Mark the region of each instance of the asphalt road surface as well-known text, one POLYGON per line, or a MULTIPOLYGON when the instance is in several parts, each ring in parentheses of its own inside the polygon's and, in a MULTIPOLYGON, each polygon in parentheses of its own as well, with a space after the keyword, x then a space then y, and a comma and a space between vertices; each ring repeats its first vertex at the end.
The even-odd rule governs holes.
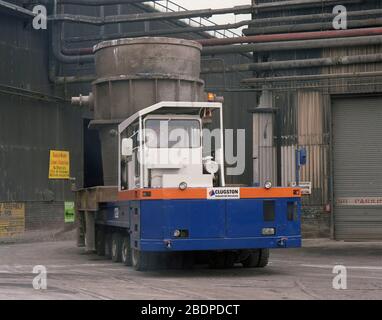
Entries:
POLYGON ((263 269, 245 269, 239 266, 231 269, 213 270, 202 266, 189 270, 167 270, 144 272, 138 272, 130 268, 93 255, 85 254, 83 248, 77 248, 73 241, 6 244, 0 244, 0 299, 147 299, 151 300, 162 299, 314 299, 382 299, 382 243, 348 243, 323 240, 309 240, 304 242, 304 249, 272 250, 269 266, 263 269), (347 290, 337 290, 333 288, 333 268, 337 265, 346 266, 347 276, 347 290), (36 265, 43 265, 47 271, 47 290, 35 290, 32 284, 35 276, 32 272, 36 265))

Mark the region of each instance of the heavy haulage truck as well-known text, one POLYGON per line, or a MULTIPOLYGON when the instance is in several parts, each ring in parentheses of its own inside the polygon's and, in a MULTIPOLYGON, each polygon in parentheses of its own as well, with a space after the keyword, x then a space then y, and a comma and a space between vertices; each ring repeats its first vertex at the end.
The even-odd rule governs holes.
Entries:
POLYGON ((73 103, 90 106, 94 112, 95 118, 89 126, 99 131, 102 149, 104 186, 76 190, 76 201, 78 232, 78 244, 118 262, 142 270, 158 267, 177 268, 200 262, 217 268, 230 267, 239 262, 245 267, 264 267, 268 264, 269 249, 301 247, 300 212, 301 189, 273 187, 270 181, 259 187, 246 187, 228 186, 225 182, 223 119, 223 103, 213 95, 204 93, 204 82, 199 79, 201 46, 193 41, 165 38, 137 38, 103 42, 95 47, 97 79, 93 84, 92 93, 87 96, 73 97, 73 103), (207 132, 215 132, 214 140, 209 138, 207 132))

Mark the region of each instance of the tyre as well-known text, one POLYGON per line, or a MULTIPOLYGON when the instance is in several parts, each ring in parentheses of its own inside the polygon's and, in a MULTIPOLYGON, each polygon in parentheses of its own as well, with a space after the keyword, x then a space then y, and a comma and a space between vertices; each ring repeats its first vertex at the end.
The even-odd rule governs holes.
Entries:
POLYGON ((122 240, 121 251, 121 259, 123 264, 127 266, 132 266, 132 257, 130 243, 130 238, 129 236, 125 236, 122 240))
POLYGON ((248 257, 241 262, 244 268, 254 268, 258 266, 260 255, 260 250, 254 250, 249 253, 248 257))
POLYGON ((134 248, 133 250, 132 248, 132 256, 131 254, 132 261, 132 265, 136 271, 143 271, 148 270, 149 266, 149 254, 145 252, 143 252, 139 250, 134 248))
POLYGON ((121 251, 122 243, 122 238, 120 234, 121 233, 115 232, 112 234, 111 249, 111 257, 113 262, 121 262, 122 260, 121 256, 122 250, 121 251))
POLYGON ((269 259, 269 249, 259 249, 251 252, 247 258, 242 261, 242 263, 243 267, 248 268, 262 268, 268 265, 269 259))
POLYGON ((105 233, 103 228, 97 228, 96 233, 96 251, 97 255, 101 256, 105 256, 105 233))
POLYGON ((105 256, 107 259, 111 259, 111 242, 111 233, 109 232, 105 232, 105 242, 104 240, 105 248, 105 256))
POLYGON ((176 253, 172 253, 168 254, 167 261, 168 261, 167 266, 168 269, 177 270, 183 269, 184 260, 184 256, 183 253, 178 252, 176 253))
POLYGON ((257 267, 262 268, 267 266, 269 261, 269 249, 261 249, 260 251, 260 255, 257 267))
POLYGON ((209 267, 212 269, 221 269, 225 268, 225 253, 221 252, 214 252, 216 253, 212 253, 209 260, 209 267))
POLYGON ((186 252, 184 253, 183 254, 183 264, 182 268, 188 270, 193 268, 195 263, 195 254, 192 252, 186 252))
POLYGON ((228 252, 230 251, 226 252, 218 252, 214 253, 210 256, 209 265, 210 268, 217 269, 231 268, 233 267, 236 260, 236 256, 234 252, 228 252))
POLYGON ((224 267, 227 268, 233 268, 236 261, 237 260, 236 255, 234 252, 226 252, 225 255, 224 267))

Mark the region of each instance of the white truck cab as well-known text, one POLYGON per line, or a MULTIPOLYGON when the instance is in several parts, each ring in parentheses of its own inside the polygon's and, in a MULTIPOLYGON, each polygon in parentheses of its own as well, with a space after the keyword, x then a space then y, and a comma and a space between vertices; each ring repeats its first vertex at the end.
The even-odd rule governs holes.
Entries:
POLYGON ((198 102, 162 102, 142 110, 119 125, 120 150, 119 155, 120 184, 119 182, 120 191, 127 190, 150 188, 208 188, 216 186, 224 186, 223 126, 222 103, 198 102), (206 130, 211 124, 214 119, 214 131, 206 130), (216 147, 211 148, 213 140, 216 147))

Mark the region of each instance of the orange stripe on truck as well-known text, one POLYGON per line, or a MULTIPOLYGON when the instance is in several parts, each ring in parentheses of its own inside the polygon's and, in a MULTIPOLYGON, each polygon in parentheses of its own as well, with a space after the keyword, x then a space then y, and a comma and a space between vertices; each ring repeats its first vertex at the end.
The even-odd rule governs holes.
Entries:
MULTIPOLYGON (((207 188, 189 188, 185 190, 181 190, 177 188, 168 188, 162 189, 139 189, 119 192, 118 197, 118 201, 135 200, 161 200, 168 199, 166 200, 175 199, 207 199, 207 188)), ((240 188, 240 198, 243 199, 272 198, 286 198, 301 197, 301 190, 298 188, 273 188, 269 189, 259 188, 240 188)))

